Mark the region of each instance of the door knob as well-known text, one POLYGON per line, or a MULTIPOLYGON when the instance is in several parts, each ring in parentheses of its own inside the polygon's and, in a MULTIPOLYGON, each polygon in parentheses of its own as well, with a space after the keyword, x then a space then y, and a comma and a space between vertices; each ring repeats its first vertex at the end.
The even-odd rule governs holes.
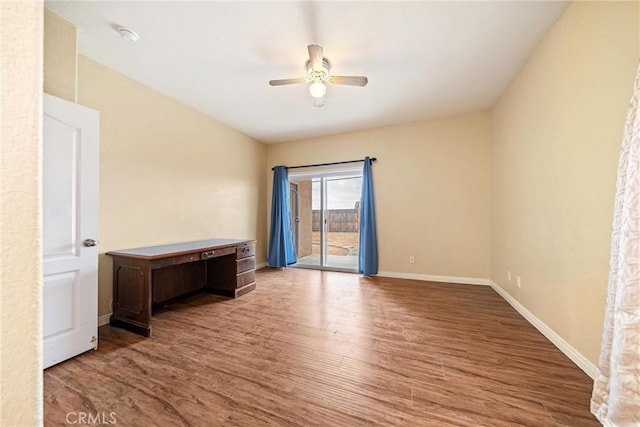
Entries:
POLYGON ((93 239, 85 239, 83 243, 85 247, 92 247, 97 245, 97 241, 93 239))

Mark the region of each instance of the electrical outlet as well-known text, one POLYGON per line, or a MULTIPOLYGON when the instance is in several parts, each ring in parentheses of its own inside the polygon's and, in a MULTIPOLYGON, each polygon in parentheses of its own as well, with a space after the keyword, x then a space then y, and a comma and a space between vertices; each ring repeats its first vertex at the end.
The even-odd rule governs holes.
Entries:
POLYGON ((516 283, 518 288, 521 288, 521 280, 520 276, 517 276, 517 280, 516 283))
POLYGON ((508 269, 507 274, 508 281, 511 281, 512 279, 512 275, 510 269, 509 271, 508 269))
POLYGON ((415 258, 414 256, 410 256, 409 258, 409 262, 410 264, 414 264, 415 262, 415 258))

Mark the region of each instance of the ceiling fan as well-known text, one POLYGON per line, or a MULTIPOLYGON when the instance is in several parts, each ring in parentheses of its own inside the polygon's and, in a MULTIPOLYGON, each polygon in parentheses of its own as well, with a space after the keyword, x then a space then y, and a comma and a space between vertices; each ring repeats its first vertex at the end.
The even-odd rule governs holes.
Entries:
POLYGON ((329 60, 323 57, 323 48, 318 45, 308 45, 309 59, 306 63, 307 76, 300 78, 269 80, 270 86, 276 86, 292 84, 298 84, 311 82, 310 88, 310 93, 314 100, 314 107, 322 107, 324 104, 324 96, 326 92, 326 83, 345 85, 359 86, 363 87, 367 85, 368 81, 367 77, 361 76, 333 76, 328 74, 331 67, 329 60))

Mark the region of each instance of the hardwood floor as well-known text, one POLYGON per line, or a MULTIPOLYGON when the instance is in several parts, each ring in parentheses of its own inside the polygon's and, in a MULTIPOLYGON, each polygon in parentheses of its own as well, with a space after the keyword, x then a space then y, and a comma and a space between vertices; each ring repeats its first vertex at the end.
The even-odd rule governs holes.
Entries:
POLYGON ((588 410, 592 381, 489 287, 362 277, 358 275, 291 268, 284 270, 263 269, 257 272, 258 289, 235 300, 203 294, 184 300, 154 314, 152 338, 144 338, 111 326, 100 327, 100 348, 44 371, 44 409, 46 426, 75 424, 82 412, 122 426, 248 426, 260 425, 343 426, 378 425, 437 426, 599 426, 588 410))

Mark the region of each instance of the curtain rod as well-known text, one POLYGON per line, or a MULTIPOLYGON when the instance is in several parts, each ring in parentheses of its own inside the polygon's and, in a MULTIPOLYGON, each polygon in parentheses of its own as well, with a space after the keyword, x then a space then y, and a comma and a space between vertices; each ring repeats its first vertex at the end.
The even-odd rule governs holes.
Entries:
MULTIPOLYGON (((361 159, 357 160, 351 160, 347 161, 335 162, 316 164, 307 165, 291 166, 285 166, 286 169, 307 168, 310 167, 315 167, 326 166, 344 164, 352 163, 363 162, 366 160, 364 159, 361 159)), ((369 159, 374 163, 377 159, 373 157, 369 159)), ((272 170, 275 170, 275 167, 273 167, 272 170)))

